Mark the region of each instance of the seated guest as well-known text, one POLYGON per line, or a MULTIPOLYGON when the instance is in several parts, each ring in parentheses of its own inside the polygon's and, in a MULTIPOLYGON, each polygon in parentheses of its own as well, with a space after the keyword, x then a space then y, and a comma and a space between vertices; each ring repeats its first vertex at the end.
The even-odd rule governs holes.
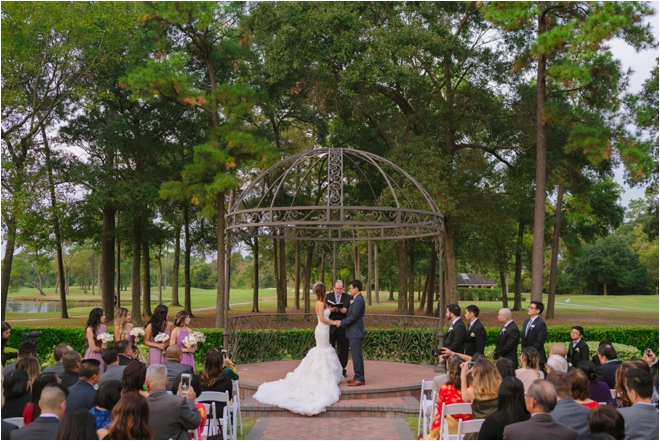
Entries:
POLYGON ((615 398, 609 399, 605 404, 609 406, 618 409, 628 407, 632 404, 628 396, 625 386, 625 379, 627 370, 637 368, 641 368, 639 362, 635 360, 630 360, 632 361, 620 365, 615 374, 615 398))
POLYGON ((183 356, 182 348, 176 344, 170 344, 165 351, 166 359, 168 359, 161 364, 167 368, 168 382, 168 386, 167 390, 171 391, 174 380, 180 373, 187 373, 194 374, 194 368, 190 365, 181 363, 183 356))
POLYGON ((500 358, 495 362, 495 366, 503 380, 506 376, 514 376, 515 378, 516 372, 516 368, 514 363, 508 358, 500 358))
POLYGON ((23 370, 18 369, 11 372, 4 380, 3 388, 4 390, 5 404, 2 410, 2 418, 22 417, 23 411, 25 407, 31 400, 31 389, 28 374, 23 370))
POLYGON ((530 346, 523 349, 520 357, 522 368, 516 369, 516 377, 521 380, 525 388, 525 394, 531 385, 535 380, 544 378, 544 374, 539 369, 539 363, 540 357, 538 351, 534 348, 530 346))
POLYGON ((581 326, 573 326, 570 335, 572 342, 569 344, 567 358, 569 365, 575 368, 581 361, 588 362, 589 360, 589 348, 586 342, 583 340, 584 330, 581 326))
POLYGON ((64 372, 64 367, 62 362, 62 358, 65 353, 72 350, 71 346, 65 343, 61 343, 56 345, 53 351, 53 355, 55 360, 55 364, 44 369, 42 372, 47 373, 45 372, 55 373, 61 379, 64 372))
POLYGON ((589 427, 589 431, 591 434, 604 433, 610 435, 614 439, 621 440, 625 439, 625 420, 618 410, 607 406, 600 405, 593 408, 590 413, 588 419, 589 427))
POLYGON ((29 424, 35 420, 40 414, 40 409, 38 404, 44 387, 48 384, 59 383, 59 380, 56 374, 52 373, 42 373, 37 378, 31 387, 31 400, 25 407, 22 414, 25 425, 29 424))
POLYGON ((503 378, 498 395, 498 408, 496 412, 486 418, 482 425, 478 435, 478 439, 483 440, 502 440, 505 427, 511 424, 527 420, 531 417, 525 405, 524 392, 524 386, 521 381, 514 376, 507 376, 503 378))
POLYGON ((146 372, 147 368, 145 364, 135 360, 125 367, 122 379, 122 395, 131 392, 137 392, 146 398, 149 396, 145 386, 146 378, 146 372))
POLYGON ((4 377, 7 378, 10 373, 14 371, 18 362, 24 358, 28 358, 35 357, 36 352, 36 348, 34 344, 30 342, 24 342, 18 347, 18 351, 17 360, 14 362, 5 366, 4 371, 4 377))
POLYGON ((597 367, 592 361, 582 361, 578 363, 577 367, 585 373, 589 381, 589 397, 595 401, 602 403, 605 403, 612 398, 611 395, 610 389, 606 383, 597 379, 597 367))
MULTIPOLYGON (((597 367, 601 366, 600 360, 597 351, 596 354, 592 356, 591 362, 592 361, 597 367)), ((599 344, 599 346, 604 345, 612 345, 612 342, 610 341, 600 341, 599 344)))
POLYGON ((546 365, 548 374, 553 371, 568 372, 568 364, 565 358, 557 354, 549 355, 546 365))
POLYGON ((660 439, 658 413, 651 401, 653 390, 653 377, 647 372, 641 369, 628 369, 625 374, 625 388, 632 404, 630 407, 618 409, 625 421, 625 439, 632 440, 653 440, 660 439))
POLYGON ((168 383, 167 370, 162 364, 155 364, 148 367, 146 375, 146 383, 149 394, 148 400, 151 424, 154 434, 154 439, 161 440, 176 439, 189 440, 188 430, 196 429, 200 423, 201 417, 194 400, 196 396, 193 387, 189 388, 187 394, 183 395, 180 387, 175 396, 167 393, 166 388, 168 383))
POLYGON ((549 353, 548 356, 553 355, 557 355, 565 359, 567 359, 567 349, 565 345, 561 343, 556 343, 552 345, 549 353))
POLYGON ((52 383, 45 386, 42 392, 39 404, 41 411, 40 415, 34 422, 19 429, 12 431, 10 435, 10 439, 15 440, 51 440, 56 438, 60 420, 64 415, 66 408, 66 399, 68 390, 57 383, 52 383))
MULTIPOLYGON (((205 408, 204 403, 196 401, 196 406, 200 414, 200 423, 197 429, 197 435, 198 439, 203 439, 203 431, 207 421, 207 417, 205 408)), ((198 375, 192 374, 190 385, 194 390, 198 398, 202 393, 201 386, 198 375)), ((179 390, 182 374, 179 374, 175 379, 172 385, 172 390, 176 391, 179 390)))
POLYGON ((76 351, 71 350, 65 353, 62 357, 62 363, 64 370, 62 376, 58 376, 61 380, 61 384, 65 387, 70 387, 77 383, 79 379, 79 373, 78 373, 82 360, 82 356, 76 351))
POLYGON ((99 439, 122 440, 149 440, 154 439, 154 434, 150 424, 150 416, 148 403, 146 398, 137 393, 125 393, 115 406, 112 412, 112 422, 109 429, 101 429, 97 431, 99 439))
MULTIPOLYGON (((100 386, 94 397, 94 402, 95 406, 90 409, 89 413, 95 417, 95 430, 108 427, 111 422, 111 412, 114 407, 121 397, 122 383, 117 380, 109 380, 100 386)), ((107 372, 102 375, 107 375, 107 372)))
MULTIPOLYGON (((575 430, 580 435, 584 435, 588 433, 588 427, 587 425, 590 409, 576 402, 572 396, 571 379, 568 374, 558 371, 554 371, 548 374, 547 380, 554 385, 557 393, 557 403, 554 409, 550 414, 555 421, 559 421, 575 430)), ((571 370, 576 371, 577 369, 571 370)))
MULTIPOLYGON (((452 356, 447 360, 448 374, 448 381, 440 386, 438 392, 438 408, 429 431, 428 439, 439 439, 440 430, 443 422, 440 421, 443 404, 453 404, 466 402, 462 399, 461 390, 461 369, 462 359, 457 356, 452 356)), ((461 418, 463 421, 472 420, 472 414, 456 414, 445 417, 448 424, 450 433, 456 433, 458 421, 461 418)))
MULTIPOLYGON (((472 403, 472 413, 473 419, 483 419, 497 411, 498 402, 497 397, 502 379, 494 364, 488 359, 479 357, 474 361, 474 365, 471 371, 472 377, 472 383, 468 382, 468 363, 464 362, 461 366, 461 393, 464 401, 472 403)), ((472 439, 472 435, 467 434, 465 439, 472 439)))
POLYGON ((28 379, 32 385, 36 379, 41 373, 41 368, 38 360, 34 357, 29 357, 20 360, 17 362, 16 367, 17 371, 19 369, 24 370, 28 375, 28 379))
POLYGON ((128 365, 133 359, 132 347, 127 340, 119 340, 115 345, 115 349, 117 350, 119 358, 119 365, 124 366, 128 365))
POLYGON ((525 396, 525 401, 527 409, 531 416, 529 420, 508 425, 504 429, 503 439, 520 440, 574 440, 578 438, 577 432, 571 428, 554 420, 550 414, 555 408, 557 401, 557 395, 554 386, 546 380, 536 380, 530 386, 525 396))
POLYGON ((609 388, 611 389, 615 388, 615 375, 617 368, 623 363, 617 359, 617 353, 613 346, 609 344, 601 344, 598 348, 598 356, 601 365, 597 367, 598 373, 598 380, 603 381, 608 384, 609 388))
POLYGON ((100 362, 95 359, 85 359, 81 362, 79 373, 80 377, 78 382, 69 388, 69 393, 66 410, 70 412, 80 408, 87 410, 91 409, 94 405, 94 399, 96 392, 95 385, 98 383, 100 375, 100 362))
MULTIPOLYGON (((18 429, 18 426, 8 422, 3 419, 1 422, 0 439, 5 440, 10 439, 10 435, 12 431, 18 429)), ((2 396, 1 406, 4 407, 5 401, 4 393, 3 391, 2 396)), ((4 382, 4 377, 0 375, 0 381, 4 382)), ((2 355, 4 360, 4 352, 2 355)), ((4 326, 5 322, 2 322, 4 326)), ((0 387, 0 391, 2 391, 1 389, 0 387)))
POLYGON ((568 374, 570 378, 571 388, 571 395, 576 402, 591 409, 598 405, 598 402, 589 398, 589 382, 585 373, 578 369, 573 369, 568 374))
POLYGON ((95 426, 94 417, 84 409, 78 409, 72 412, 66 412, 60 422, 57 433, 56 440, 88 440, 97 439, 97 435, 95 426))
POLYGON ((120 361, 117 350, 113 348, 105 348, 102 353, 102 359, 106 366, 106 370, 101 377, 99 381, 99 387, 107 381, 114 380, 121 382, 125 366, 121 366, 118 361, 120 361))

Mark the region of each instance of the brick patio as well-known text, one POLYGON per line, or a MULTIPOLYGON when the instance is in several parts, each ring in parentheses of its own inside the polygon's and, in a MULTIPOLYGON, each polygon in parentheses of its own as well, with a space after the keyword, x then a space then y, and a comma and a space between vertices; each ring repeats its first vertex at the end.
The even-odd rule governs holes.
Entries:
POLYGON ((335 418, 301 417, 301 419, 281 418, 259 418, 245 440, 391 440, 410 440, 414 438, 405 420, 398 418, 389 419, 385 418, 335 418))

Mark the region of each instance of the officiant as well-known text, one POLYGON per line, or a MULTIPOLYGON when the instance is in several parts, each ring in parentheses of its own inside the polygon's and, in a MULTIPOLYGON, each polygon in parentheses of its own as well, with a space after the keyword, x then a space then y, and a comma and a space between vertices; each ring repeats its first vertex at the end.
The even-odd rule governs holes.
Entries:
MULTIPOLYGON (((326 301, 330 307, 331 312, 329 318, 331 320, 341 320, 346 318, 347 314, 352 298, 349 294, 343 292, 344 285, 342 280, 337 280, 334 285, 334 293, 326 295, 326 301)), ((338 357, 341 365, 344 378, 347 378, 346 369, 348 360, 349 344, 348 340, 345 335, 345 328, 332 325, 330 327, 330 345, 338 350, 338 357)))

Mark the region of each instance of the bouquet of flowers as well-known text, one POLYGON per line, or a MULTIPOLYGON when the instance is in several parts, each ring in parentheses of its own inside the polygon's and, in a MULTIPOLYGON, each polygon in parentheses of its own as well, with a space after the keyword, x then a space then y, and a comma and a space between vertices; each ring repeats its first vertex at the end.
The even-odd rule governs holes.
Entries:
POLYGON ((138 327, 134 327, 130 332, 131 337, 132 336, 137 340, 135 341, 139 340, 140 336, 144 336, 145 334, 145 332, 143 328, 138 327))
POLYGON ((182 342, 186 348, 191 348, 197 344, 198 342, 196 338, 191 334, 187 336, 182 340, 182 342))
POLYGON ((168 334, 161 332, 154 337, 154 341, 157 343, 164 343, 169 342, 170 338, 170 337, 168 334))
POLYGON ((108 333, 106 332, 102 332, 104 333, 99 333, 96 338, 98 340, 105 344, 109 343, 115 340, 113 334, 108 333))
POLYGON ((204 333, 203 333, 199 331, 194 331, 190 334, 197 340, 197 342, 205 343, 206 339, 204 333))

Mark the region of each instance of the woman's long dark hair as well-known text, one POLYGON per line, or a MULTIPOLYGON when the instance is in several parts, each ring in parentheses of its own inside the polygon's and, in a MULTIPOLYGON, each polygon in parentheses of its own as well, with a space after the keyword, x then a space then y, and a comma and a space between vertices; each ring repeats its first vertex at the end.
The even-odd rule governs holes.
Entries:
POLYGON ((149 423, 149 409, 147 400, 137 392, 131 392, 124 395, 114 407, 112 411, 112 422, 109 428, 109 438, 115 440, 129 439, 132 440, 148 440, 153 439, 153 431, 149 423))
POLYGON ((40 415, 41 410, 38 403, 41 397, 42 390, 47 384, 54 383, 58 383, 58 379, 55 373, 46 372, 41 374, 37 377, 32 385, 31 397, 32 411, 32 422, 40 415))
POLYGON ((129 363, 124 369, 122 377, 122 395, 131 392, 138 392, 142 390, 146 380, 146 372, 147 368, 145 364, 135 360, 129 363))
POLYGON ((73 411, 65 413, 58 427, 56 438, 58 440, 84 440, 97 439, 95 417, 86 409, 78 409, 73 411))
POLYGON ((86 326, 91 328, 94 334, 96 334, 99 326, 101 325, 101 318, 104 314, 103 309, 101 308, 94 308, 90 313, 86 326))
POLYGON ((158 305, 154 310, 152 316, 151 316, 147 325, 151 324, 152 326, 151 330, 154 337, 160 332, 164 332, 167 326, 168 307, 164 305, 158 305))
MULTIPOLYGON (((5 321, 2 321, 1 324, 1 330, 2 334, 7 331, 12 329, 10 325, 5 321)), ((2 338, 1 341, 2 348, 2 352, 4 352, 4 349, 6 345, 8 339, 2 338)))
POLYGON ((498 398, 498 411, 502 411, 509 417, 508 424, 527 420, 531 417, 527 410, 524 398, 524 386, 521 380, 515 377, 507 376, 502 381, 499 389, 498 398))
POLYGON ((207 352, 204 370, 200 376, 200 382, 203 387, 212 387, 224 378, 224 359, 222 353, 216 347, 207 352))

